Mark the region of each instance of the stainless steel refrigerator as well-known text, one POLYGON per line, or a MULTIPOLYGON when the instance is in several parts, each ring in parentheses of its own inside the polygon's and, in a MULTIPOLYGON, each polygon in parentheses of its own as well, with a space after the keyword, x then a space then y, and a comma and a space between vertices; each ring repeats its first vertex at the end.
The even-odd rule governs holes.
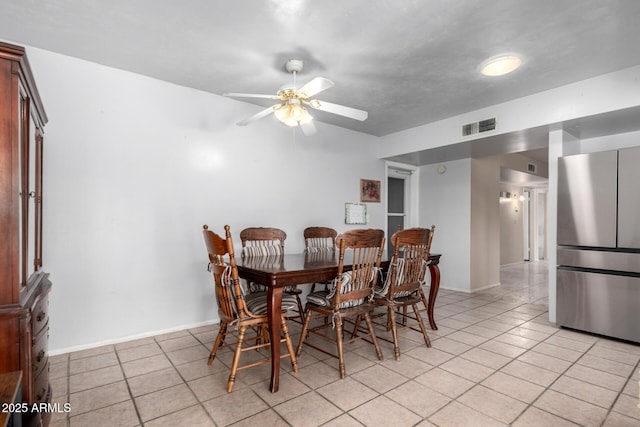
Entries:
POLYGON ((640 147, 563 157, 559 159, 558 169, 557 274, 557 323, 562 326, 632 341, 640 343, 640 147))

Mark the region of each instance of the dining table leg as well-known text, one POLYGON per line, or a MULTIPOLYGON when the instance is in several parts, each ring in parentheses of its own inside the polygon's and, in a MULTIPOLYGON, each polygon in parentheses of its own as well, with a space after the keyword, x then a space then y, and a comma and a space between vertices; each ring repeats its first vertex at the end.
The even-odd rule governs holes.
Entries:
POLYGON ((271 354, 271 372, 270 389, 272 393, 278 392, 279 386, 280 358, 281 315, 283 287, 267 286, 267 292, 268 301, 267 308, 270 340, 271 344, 270 348, 271 354))
POLYGON ((429 267, 431 279, 427 311, 430 326, 432 330, 437 330, 438 328, 435 322, 434 315, 434 311, 435 301, 439 290, 440 282, 440 271, 438 265, 439 261, 439 257, 431 260, 430 261, 429 267))

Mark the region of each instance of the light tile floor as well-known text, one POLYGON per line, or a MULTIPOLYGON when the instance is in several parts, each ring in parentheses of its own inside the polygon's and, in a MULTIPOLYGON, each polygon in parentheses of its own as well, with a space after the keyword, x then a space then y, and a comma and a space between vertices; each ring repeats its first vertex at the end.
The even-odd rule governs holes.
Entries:
MULTIPOLYGON (((420 334, 409 329, 401 332, 401 361, 394 360, 391 344, 382 342, 385 361, 378 361, 371 345, 363 341, 346 346, 347 377, 340 381, 336 361, 312 349, 305 349, 299 359, 300 371, 292 374, 288 360, 283 360, 279 393, 268 392, 269 364, 241 371, 233 393, 227 394, 225 388, 230 366, 230 352, 221 353, 210 368, 206 360, 218 327, 209 326, 52 357, 51 372, 54 402, 71 404, 71 413, 55 414, 50 426, 253 426, 392 426, 640 426, 638 399, 640 346, 556 327, 547 320, 547 267, 545 263, 525 263, 502 268, 501 286, 473 294, 441 290, 435 308, 438 330, 430 332, 433 348, 426 348, 420 334)), ((290 322, 295 345, 299 337, 300 325, 290 322)))

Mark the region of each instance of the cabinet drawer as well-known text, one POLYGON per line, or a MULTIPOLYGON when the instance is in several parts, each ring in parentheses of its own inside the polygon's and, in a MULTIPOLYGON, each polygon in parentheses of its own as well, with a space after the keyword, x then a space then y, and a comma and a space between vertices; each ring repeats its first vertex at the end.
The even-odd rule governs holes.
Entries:
POLYGON ((45 367, 47 366, 48 362, 48 328, 41 331, 39 335, 34 339, 34 344, 32 348, 32 372, 34 377, 40 374, 45 367))
POLYGON ((43 294, 37 301, 34 306, 31 314, 32 320, 31 319, 32 329, 32 336, 37 336, 42 329, 47 325, 49 316, 49 307, 48 305, 49 301, 48 294, 43 294))

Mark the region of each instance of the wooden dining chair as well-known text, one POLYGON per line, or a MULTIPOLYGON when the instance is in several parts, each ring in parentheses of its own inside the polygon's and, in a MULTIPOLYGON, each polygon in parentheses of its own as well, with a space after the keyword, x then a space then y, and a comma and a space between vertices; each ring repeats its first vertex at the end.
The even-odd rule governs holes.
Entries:
POLYGON ((329 293, 314 293, 307 296, 305 320, 296 352, 300 356, 304 344, 338 359, 340 378, 345 378, 346 372, 343 350, 343 342, 351 342, 356 339, 368 337, 374 346, 378 359, 382 361, 383 357, 376 338, 370 316, 374 306, 372 302, 374 287, 376 283, 385 241, 383 230, 367 229, 349 230, 339 235, 336 240, 339 251, 338 271, 333 288, 329 293), (358 335, 346 341, 344 339, 343 319, 363 316, 368 326, 368 335, 358 335), (308 335, 315 335, 336 343, 337 347, 337 354, 332 353, 317 345, 310 342, 308 335), (311 326, 312 320, 328 318, 333 319, 330 323, 323 322, 317 326, 311 326), (351 270, 347 271, 344 263, 351 264, 351 270), (329 332, 334 327, 335 335, 329 332))
MULTIPOLYGON (((425 311, 429 312, 429 303, 427 293, 426 295, 423 287, 421 287, 419 291, 421 298, 425 311)), ((430 229, 431 231, 429 235, 428 241, 429 251, 429 256, 431 255, 430 253, 430 249, 432 244, 433 236, 434 238, 435 225, 432 225, 430 229)), ((427 267, 431 262, 432 261, 427 261, 427 267)), ((423 278, 423 285, 425 281, 423 278)), ((426 270, 425 272, 425 277, 426 275, 426 270)))
MULTIPOLYGON (((374 300, 375 304, 386 307, 386 327, 392 331, 392 340, 394 347, 394 353, 397 361, 400 357, 400 353, 397 329, 397 325, 408 326, 407 319, 413 320, 422 334, 427 347, 432 347, 424 323, 417 305, 425 297, 422 287, 427 269, 431 243, 435 226, 430 229, 424 228, 414 228, 398 231, 391 238, 393 253, 392 259, 384 283, 380 286, 376 287, 374 300), (407 313, 407 307, 412 307, 413 315, 407 313), (398 322, 396 316, 399 312, 402 319, 398 322)), ((379 339, 386 339, 380 336, 379 339)), ((356 331, 358 326, 356 321, 356 331)))
POLYGON ((242 256, 259 256, 280 255, 284 254, 284 245, 287 235, 283 230, 271 227, 250 227, 242 230, 240 236, 242 247, 242 256))
MULTIPOLYGON (((242 247, 242 257, 270 257, 274 258, 284 254, 284 245, 287 235, 283 230, 272 227, 250 227, 242 230, 240 236, 242 247)), ((289 286, 284 288, 284 293, 295 297, 298 306, 292 311, 297 313, 296 320, 303 324, 304 318, 304 310, 301 298, 302 290, 295 286, 289 286)), ((264 286, 254 283, 248 283, 250 293, 267 291, 264 286)))
MULTIPOLYGON (((203 234, 209 260, 209 268, 213 275, 220 322, 220 327, 208 360, 208 365, 212 364, 219 349, 225 347, 234 347, 234 354, 230 373, 227 384, 227 391, 231 392, 235 384, 237 371, 269 362, 270 357, 241 366, 239 365, 241 354, 246 351, 268 347, 272 344, 267 340, 261 341, 268 326, 266 294, 262 299, 258 298, 247 301, 241 288, 235 259, 233 243, 229 225, 224 226, 226 238, 221 237, 203 225, 203 234), (225 344, 225 339, 236 330, 237 340, 232 343, 225 344), (246 333, 253 328, 256 332, 256 337, 249 339, 246 333), (255 345, 246 345, 254 341, 255 345)), ((281 321, 282 339, 276 345, 285 342, 288 352, 280 357, 291 357, 293 372, 299 371, 285 317, 285 310, 295 308, 295 301, 283 299, 281 321)))
POLYGON ((305 243, 305 250, 311 253, 316 252, 329 251, 331 252, 336 250, 336 245, 335 240, 337 236, 337 232, 335 229, 328 227, 323 227, 316 226, 312 227, 308 227, 303 231, 303 235, 305 243))
MULTIPOLYGON (((308 227, 303 231, 303 235, 305 243, 305 252, 307 256, 312 257, 316 254, 320 254, 317 256, 322 256, 322 253, 335 253, 336 249, 336 245, 335 241, 337 236, 337 232, 335 229, 328 227, 323 227, 316 226, 312 227, 308 227)), ((317 283, 313 283, 310 292, 314 292, 316 287, 317 283)), ((327 291, 330 282, 322 283, 327 291)))

